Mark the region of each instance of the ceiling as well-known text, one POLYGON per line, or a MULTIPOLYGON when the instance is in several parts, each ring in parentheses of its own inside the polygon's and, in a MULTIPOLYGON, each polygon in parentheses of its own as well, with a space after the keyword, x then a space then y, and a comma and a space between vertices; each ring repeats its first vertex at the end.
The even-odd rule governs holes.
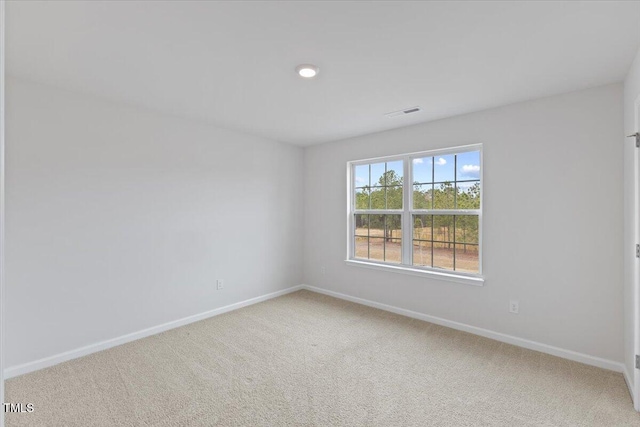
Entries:
POLYGON ((309 145, 394 128, 539 97, 620 81, 624 78, 640 43, 640 2, 261 2, 115 1, 67 2, 7 1, 7 74, 118 100, 298 145, 309 145), (318 64, 321 73, 313 80, 302 80, 293 71, 300 62, 318 64), (385 118, 384 113, 420 105, 422 112, 394 118, 385 118))

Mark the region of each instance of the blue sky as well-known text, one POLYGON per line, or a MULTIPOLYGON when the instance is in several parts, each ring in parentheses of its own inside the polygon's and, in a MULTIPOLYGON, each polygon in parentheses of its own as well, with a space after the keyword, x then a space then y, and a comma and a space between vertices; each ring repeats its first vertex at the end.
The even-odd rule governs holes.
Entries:
MULTIPOLYGON (((413 180, 419 182, 428 183, 432 182, 432 166, 435 182, 453 181, 457 171, 457 180, 478 180, 480 175, 480 154, 478 151, 461 153, 457 155, 457 170, 456 172, 454 154, 431 157, 419 158, 413 160, 413 180)), ((385 163, 371 164, 371 183, 369 183, 369 165, 356 166, 356 186, 359 187, 367 185, 378 185, 379 179, 385 171, 385 163)), ((402 176, 402 161, 387 162, 387 170, 394 170, 398 176, 402 176)), ((461 184, 460 187, 466 187, 472 185, 473 183, 467 185, 461 184)))
MULTIPOLYGON (((369 165, 364 165, 356 166, 356 186, 359 187, 368 185, 372 186, 381 184, 379 184, 380 177, 385 173, 385 162, 379 163, 371 164, 371 183, 369 183, 369 165)), ((386 164, 387 171, 392 170, 396 172, 397 176, 402 177, 403 175, 403 164, 401 160, 400 161, 388 162, 386 164)))

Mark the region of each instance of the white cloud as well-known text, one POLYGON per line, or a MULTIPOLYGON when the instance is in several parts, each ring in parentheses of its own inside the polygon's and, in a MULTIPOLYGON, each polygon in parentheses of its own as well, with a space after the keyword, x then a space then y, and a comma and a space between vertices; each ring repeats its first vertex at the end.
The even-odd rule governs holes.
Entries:
POLYGON ((458 188, 464 191, 465 191, 472 187, 472 186, 476 184, 473 182, 458 182, 457 185, 458 188))
POLYGON ((355 180, 357 184, 365 184, 367 183, 365 179, 361 177, 356 177, 355 180))
POLYGON ((479 165, 463 165, 461 169, 461 172, 465 175, 471 177, 479 177, 480 167, 479 165))
POLYGON ((423 159, 421 158, 415 158, 414 160, 413 158, 413 163, 416 164, 421 164, 423 163, 423 159))
POLYGON ((444 158, 440 157, 440 159, 439 157, 435 163, 436 164, 442 166, 446 164, 447 162, 444 158))

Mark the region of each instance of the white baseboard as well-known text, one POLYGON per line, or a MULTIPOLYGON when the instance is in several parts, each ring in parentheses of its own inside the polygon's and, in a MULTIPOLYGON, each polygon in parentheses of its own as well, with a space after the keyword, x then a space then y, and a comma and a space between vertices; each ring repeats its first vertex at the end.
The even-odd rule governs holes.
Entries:
POLYGON ((622 373, 625 368, 623 363, 613 361, 533 341, 485 329, 417 312, 340 293, 308 285, 301 285, 304 289, 375 308, 447 327, 492 339, 498 341, 548 354, 594 366, 622 373))
POLYGON ((303 287, 299 285, 222 307, 166 323, 118 337, 89 345, 34 361, 4 369, 4 379, 7 379, 59 364, 66 361, 84 356, 156 334, 238 309, 244 307, 278 297, 296 291, 301 290, 303 287))
POLYGON ((623 363, 617 362, 564 349, 469 325, 429 315, 328 290, 307 285, 299 285, 282 290, 173 321, 132 333, 79 348, 23 364, 4 369, 4 378, 8 379, 110 348, 215 316, 303 289, 375 308, 432 323, 496 340, 502 342, 545 353, 594 366, 623 373, 628 386, 632 390, 632 383, 623 363))
POLYGON ((625 382, 627 385, 631 398, 632 401, 634 401, 634 393, 633 389, 634 387, 633 378, 629 372, 628 371, 626 365, 623 368, 623 374, 625 382))

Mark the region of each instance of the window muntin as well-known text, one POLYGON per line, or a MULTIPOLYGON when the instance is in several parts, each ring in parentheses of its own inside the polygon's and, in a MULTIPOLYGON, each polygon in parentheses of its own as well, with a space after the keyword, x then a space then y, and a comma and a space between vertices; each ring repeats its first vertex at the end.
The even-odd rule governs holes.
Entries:
POLYGON ((354 235, 355 247, 355 254, 356 258, 399 264, 402 262, 402 226, 401 215, 397 214, 386 214, 382 215, 376 214, 355 214, 355 231, 354 235))
POLYGON ((479 276, 481 272, 481 146, 477 145, 432 152, 419 153, 360 162, 351 163, 352 182, 351 187, 351 226, 350 259, 363 260, 379 263, 402 265, 412 268, 450 272, 457 274, 479 276))
POLYGON ((461 272, 475 274, 479 274, 479 217, 475 215, 413 215, 413 266, 419 266, 446 269, 461 272))
POLYGON ((355 201, 356 209, 361 210, 397 210, 403 208, 403 177, 404 173, 402 160, 358 165, 354 166, 355 181, 355 201))

